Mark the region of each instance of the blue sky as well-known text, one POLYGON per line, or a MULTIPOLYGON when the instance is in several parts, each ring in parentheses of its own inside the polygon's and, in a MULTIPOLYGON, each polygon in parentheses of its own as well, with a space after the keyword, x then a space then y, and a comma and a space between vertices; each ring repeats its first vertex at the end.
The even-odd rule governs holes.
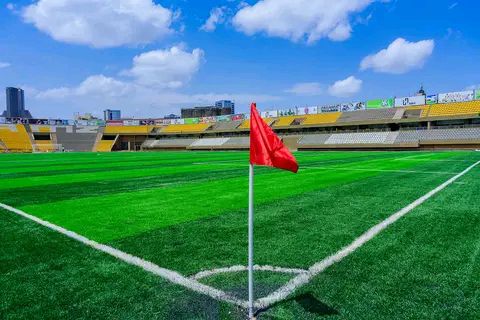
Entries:
MULTIPOLYGON (((338 102, 360 101, 376 98, 412 95, 422 83, 428 93, 462 90, 480 84, 480 29, 478 23, 480 4, 467 0, 410 1, 336 0, 279 0, 245 1, 139 0, 136 6, 130 6, 127 0, 29 0, 0 3, 0 87, 20 86, 26 89, 27 106, 35 117, 53 117, 72 118, 74 112, 91 112, 99 116, 104 108, 119 108, 125 116, 146 117, 159 117, 171 112, 178 113, 180 107, 213 103, 217 99, 235 99, 238 111, 246 112, 250 101, 256 100, 261 110, 307 105, 322 105, 338 102), (211 24, 205 24, 209 16, 211 24)), ((4 107, 5 99, 2 92, 0 107, 4 107)))

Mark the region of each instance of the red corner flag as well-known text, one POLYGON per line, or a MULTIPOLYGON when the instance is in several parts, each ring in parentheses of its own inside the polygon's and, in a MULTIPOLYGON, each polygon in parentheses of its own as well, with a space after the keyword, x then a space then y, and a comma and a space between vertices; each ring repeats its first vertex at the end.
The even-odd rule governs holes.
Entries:
POLYGON ((256 103, 251 103, 250 126, 250 164, 269 166, 294 172, 295 174, 298 170, 298 164, 296 160, 289 150, 284 145, 281 140, 261 117, 256 108, 256 103))

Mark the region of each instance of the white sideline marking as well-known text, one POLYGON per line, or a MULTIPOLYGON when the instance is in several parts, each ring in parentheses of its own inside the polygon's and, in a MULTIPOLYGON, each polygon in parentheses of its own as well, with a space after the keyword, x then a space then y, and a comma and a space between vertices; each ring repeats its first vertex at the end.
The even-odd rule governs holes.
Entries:
POLYGON ((408 158, 397 158, 392 160, 397 161, 419 161, 438 162, 469 162, 469 160, 459 159, 437 159, 419 158, 414 159, 408 158))
POLYGON ((350 171, 383 172, 404 173, 414 173, 435 174, 457 174, 457 172, 435 171, 428 171, 406 170, 384 169, 379 169, 357 168, 344 168, 334 167, 308 166, 303 166, 299 169, 316 169, 333 170, 346 171, 350 171))
MULTIPOLYGON (((457 174, 457 172, 435 171, 427 171, 405 170, 383 169, 354 168, 345 168, 326 166, 311 166, 305 165, 307 166, 301 166, 299 170, 308 169, 317 169, 333 171, 355 171, 378 172, 382 172, 405 173, 409 173, 430 174, 457 174)), ((247 167, 248 165, 239 164, 221 163, 215 162, 217 163, 192 163, 195 165, 216 165, 234 167, 247 167)))
MULTIPOLYGON (((237 272, 248 271, 248 267, 241 265, 237 265, 235 266, 220 268, 210 270, 200 271, 189 278, 197 280, 208 277, 218 274, 225 273, 237 272)), ((258 265, 254 265, 254 271, 266 271, 282 273, 286 273, 297 274, 306 273, 308 270, 293 268, 287 268, 271 266, 267 265, 263 266, 258 265)))
POLYGON ((180 285, 198 293, 206 295, 217 300, 228 302, 242 307, 247 308, 249 302, 237 298, 221 290, 203 284, 194 279, 190 279, 174 271, 160 267, 153 263, 106 245, 96 242, 74 232, 29 214, 23 211, 2 203, 0 203, 0 207, 37 223, 50 229, 58 232, 70 238, 78 241, 97 250, 101 251, 127 263, 141 268, 145 270, 161 277, 173 283, 180 285))
POLYGON ((339 262, 362 246, 377 235, 382 231, 433 196, 464 175, 480 163, 480 160, 463 171, 448 180, 392 215, 378 224, 374 226, 357 238, 350 244, 337 252, 321 261, 316 263, 309 268, 307 273, 303 273, 298 275, 292 279, 285 285, 281 287, 271 294, 263 298, 258 299, 255 303, 255 308, 265 308, 286 298, 297 289, 311 281, 313 277, 319 274, 337 262, 339 262))

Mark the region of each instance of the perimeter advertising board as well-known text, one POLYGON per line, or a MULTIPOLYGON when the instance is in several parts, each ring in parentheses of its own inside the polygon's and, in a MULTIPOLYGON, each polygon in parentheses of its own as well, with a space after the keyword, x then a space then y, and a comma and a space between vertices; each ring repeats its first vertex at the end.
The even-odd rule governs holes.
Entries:
POLYGON ((278 116, 282 117, 283 116, 297 115, 296 114, 297 111, 296 108, 288 108, 290 109, 286 109, 278 110, 278 116))
POLYGON ((320 110, 321 113, 336 112, 340 111, 341 107, 341 105, 339 104, 337 105, 322 106, 321 105, 320 110))
POLYGON ((278 110, 272 110, 268 111, 265 111, 261 112, 261 117, 263 118, 267 118, 278 117, 278 110))
POLYGON ((345 112, 355 111, 360 110, 364 110, 365 108, 365 103, 363 102, 356 102, 354 103, 345 103, 340 105, 340 111, 345 112))
POLYGON ((426 98, 426 104, 430 105, 432 104, 436 104, 438 101, 438 95, 434 94, 436 95, 428 95, 426 98))
POLYGON ((395 100, 395 107, 412 106, 426 105, 426 100, 425 96, 421 95, 422 96, 416 96, 397 98, 395 100))
POLYGON ((296 115, 302 115, 317 114, 318 112, 318 107, 314 106, 316 107, 297 107, 296 110, 296 115))
POLYGON ((245 115, 243 114, 238 114, 234 115, 231 115, 231 120, 234 121, 241 120, 245 119, 245 115))
POLYGON ((461 102, 472 101, 474 98, 474 91, 472 90, 470 91, 452 92, 448 93, 444 93, 438 94, 438 103, 444 103, 461 102))
POLYGON ((199 122, 199 118, 185 118, 184 121, 185 124, 198 124, 199 122))
POLYGON ((123 121, 121 120, 108 120, 107 123, 108 126, 123 126, 123 121))
POLYGON ((366 108, 369 109, 388 108, 393 107, 394 105, 394 99, 392 98, 388 98, 390 99, 380 99, 368 100, 367 103, 366 108))

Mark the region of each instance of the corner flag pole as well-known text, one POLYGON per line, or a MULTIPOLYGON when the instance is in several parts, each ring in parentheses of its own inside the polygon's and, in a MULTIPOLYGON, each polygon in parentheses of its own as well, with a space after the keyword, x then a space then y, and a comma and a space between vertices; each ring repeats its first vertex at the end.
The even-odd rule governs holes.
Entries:
POLYGON ((249 298, 248 303, 249 315, 249 319, 254 319, 254 294, 253 261, 254 252, 253 241, 254 210, 254 205, 253 207, 254 200, 254 196, 253 192, 254 186, 254 169, 253 164, 250 164, 249 169, 249 204, 248 227, 248 294, 249 298))

